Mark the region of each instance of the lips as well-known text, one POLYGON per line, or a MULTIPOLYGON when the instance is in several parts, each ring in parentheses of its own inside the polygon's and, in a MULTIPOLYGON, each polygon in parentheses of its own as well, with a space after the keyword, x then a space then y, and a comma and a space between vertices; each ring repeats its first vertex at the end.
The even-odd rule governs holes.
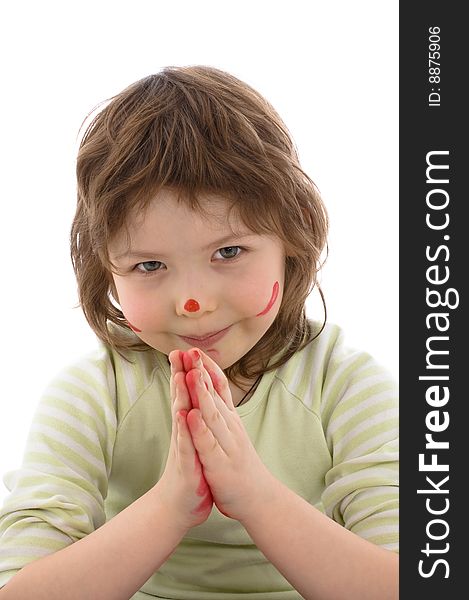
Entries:
POLYGON ((208 347, 219 341, 229 330, 231 326, 226 327, 228 328, 202 336, 178 336, 188 344, 192 346, 208 347))

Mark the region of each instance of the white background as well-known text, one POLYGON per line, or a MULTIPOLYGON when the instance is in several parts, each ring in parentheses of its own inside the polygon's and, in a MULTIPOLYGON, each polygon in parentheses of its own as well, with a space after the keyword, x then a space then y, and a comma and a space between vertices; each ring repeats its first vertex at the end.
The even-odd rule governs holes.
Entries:
MULTIPOLYGON (((1 478, 6 471, 19 466, 32 415, 44 386, 57 371, 96 346, 96 340, 78 308, 75 283, 69 256, 68 239, 75 201, 74 174, 78 129, 91 108, 135 81, 168 65, 206 64, 227 70, 255 87, 276 107, 296 141, 302 165, 319 187, 330 213, 329 257, 321 277, 330 319, 345 328, 349 344, 369 351, 398 377, 398 28, 398 2, 356 0, 352 2, 239 0, 235 2, 202 0, 167 3, 147 0, 58 2, 29 2, 2 3, 0 45, 3 67, 0 104, 2 123, 0 142, 1 161, 0 309, 1 321, 0 502, 6 494, 1 478)), ((318 317, 319 303, 313 296, 308 306, 309 315, 318 317)))

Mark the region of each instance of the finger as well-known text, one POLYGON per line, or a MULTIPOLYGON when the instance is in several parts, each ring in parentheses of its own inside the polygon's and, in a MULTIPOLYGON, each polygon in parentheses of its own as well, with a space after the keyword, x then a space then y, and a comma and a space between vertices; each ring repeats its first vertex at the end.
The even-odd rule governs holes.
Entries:
MULTIPOLYGON (((217 391, 216 391, 214 387, 210 376, 208 372, 204 366, 201 360, 199 362, 200 365, 199 370, 201 371, 206 390, 207 390, 215 405, 215 406, 225 419, 225 421, 229 422, 233 415, 237 415, 236 411, 229 408, 223 398, 221 398, 217 391), (210 382, 207 386, 207 380, 210 382)), ((231 396, 231 390, 230 392, 230 398, 231 396)))
POLYGON ((192 409, 187 416, 187 424, 190 431, 194 446, 205 469, 210 469, 210 464, 217 464, 221 460, 226 459, 226 455, 210 428, 206 424, 199 409, 192 409))
POLYGON ((171 374, 174 374, 181 371, 184 371, 183 356, 183 350, 174 350, 168 354, 168 358, 170 362, 171 374))
MULTIPOLYGON (((195 347, 190 350, 183 353, 184 357, 184 365, 188 372, 194 368, 198 369, 202 372, 203 380, 209 393, 213 398, 216 406, 224 417, 228 418, 228 414, 227 411, 233 414, 237 414, 235 410, 231 398, 231 392, 228 385, 227 386, 228 399, 233 407, 231 410, 227 403, 216 391, 213 385, 210 375, 204 365, 202 359, 203 352, 195 347)), ((191 397, 193 408, 199 408, 199 402, 196 394, 192 394, 191 397)), ((223 377, 226 378, 222 371, 220 371, 223 377)))
POLYGON ((179 350, 175 350, 169 353, 168 358, 170 362, 171 371, 170 384, 170 392, 171 398, 174 402, 175 395, 174 378, 176 373, 180 372, 184 372, 183 357, 183 351, 179 350))
POLYGON ((198 368, 202 373, 204 381, 210 393, 213 393, 213 383, 208 372, 205 367, 202 360, 202 351, 197 348, 192 348, 192 349, 184 353, 184 365, 187 374, 191 369, 198 368))
POLYGON ((177 445, 179 465, 186 472, 194 469, 195 459, 196 453, 187 423, 187 418, 188 410, 178 410, 176 414, 177 445))
POLYGON ((173 420, 178 410, 184 410, 188 411, 192 408, 192 404, 189 392, 186 383, 185 378, 186 376, 184 372, 177 372, 173 378, 174 384, 175 395, 172 407, 173 420))
POLYGON ((189 351, 184 351, 183 353, 182 351, 183 363, 184 369, 186 373, 193 368, 193 364, 192 362, 193 358, 189 351))
POLYGON ((215 390, 226 405, 230 410, 235 411, 235 408, 232 400, 231 389, 230 391, 228 380, 223 371, 215 361, 201 350, 199 350, 201 360, 209 376, 215 390))
MULTIPOLYGON (((232 450, 233 444, 233 436, 222 413, 217 407, 213 395, 207 390, 203 381, 199 370, 193 368, 186 376, 186 381, 191 397, 195 397, 204 421, 224 451, 228 453, 232 450)), ((227 414, 231 415, 229 410, 227 414)), ((223 405, 220 399, 220 404, 223 405)))
POLYGON ((195 448, 187 421, 188 411, 181 410, 176 414, 178 434, 178 452, 179 464, 182 472, 189 476, 194 475, 198 480, 198 485, 195 493, 203 499, 196 509, 197 512, 206 510, 213 502, 211 491, 203 474, 202 465, 195 448))

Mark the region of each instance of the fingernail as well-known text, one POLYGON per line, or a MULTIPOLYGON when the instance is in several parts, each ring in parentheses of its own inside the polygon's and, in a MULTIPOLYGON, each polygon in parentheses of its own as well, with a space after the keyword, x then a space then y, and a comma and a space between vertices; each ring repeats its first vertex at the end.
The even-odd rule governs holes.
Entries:
POLYGON ((200 353, 196 350, 194 350, 193 353, 193 358, 197 361, 201 360, 200 359, 200 353))

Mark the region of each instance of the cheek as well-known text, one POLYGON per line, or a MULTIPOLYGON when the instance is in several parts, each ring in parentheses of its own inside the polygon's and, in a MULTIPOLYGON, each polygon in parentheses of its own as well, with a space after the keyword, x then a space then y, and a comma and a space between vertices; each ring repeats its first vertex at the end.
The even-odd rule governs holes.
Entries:
POLYGON ((261 317, 270 313, 278 304, 280 292, 280 281, 271 277, 267 279, 262 278, 243 288, 236 289, 233 294, 239 307, 242 307, 243 312, 252 317, 261 317))
POLYGON ((161 318, 162 312, 162 307, 158 306, 154 299, 148 300, 144 294, 131 290, 125 288, 125 286, 117 286, 120 307, 131 328, 138 333, 153 329, 158 327, 158 322, 164 320, 161 318))
POLYGON ((242 303, 244 311, 249 311, 245 313, 259 321, 264 321, 271 318, 278 310, 282 298, 285 273, 285 258, 284 253, 277 248, 271 248, 266 252, 262 253, 249 270, 248 279, 242 285, 243 277, 239 276, 239 288, 236 287, 234 292, 242 303))
POLYGON ((255 316, 259 317, 263 316, 267 314, 272 310, 276 303, 279 293, 279 282, 277 281, 276 280, 273 286, 271 295, 264 309, 255 316))

